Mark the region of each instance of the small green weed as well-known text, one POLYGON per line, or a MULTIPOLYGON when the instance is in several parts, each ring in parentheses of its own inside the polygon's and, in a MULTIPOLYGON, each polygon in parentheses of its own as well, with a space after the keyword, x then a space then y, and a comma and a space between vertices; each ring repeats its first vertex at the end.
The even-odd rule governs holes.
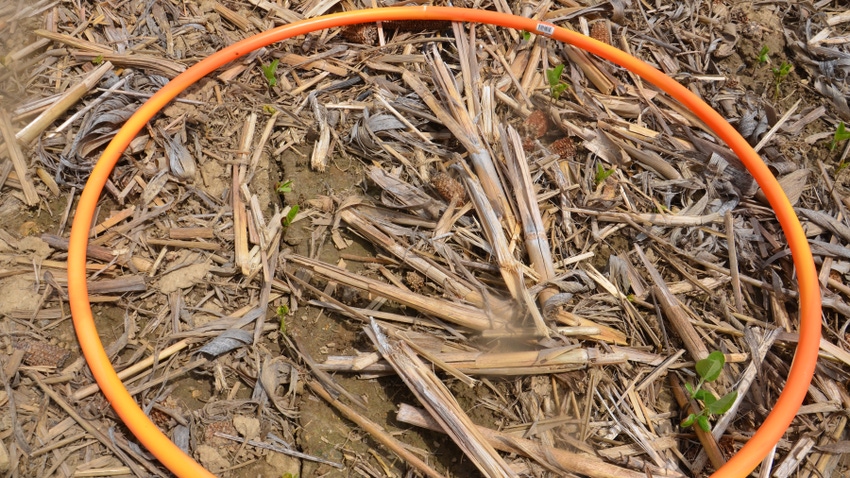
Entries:
POLYGON ((293 189, 293 184, 292 180, 287 180, 286 182, 280 183, 277 184, 275 190, 280 194, 291 192, 293 189))
POLYGON ((291 205, 289 211, 286 216, 281 219, 281 223, 283 227, 287 227, 291 225, 298 213, 299 209, 299 205, 291 205))
POLYGON ((523 31, 522 33, 522 37, 525 42, 526 42, 530 41, 532 37, 532 33, 528 31, 523 31))
POLYGON ((261 65, 262 72, 267 82, 269 87, 272 88, 277 85, 277 81, 276 74, 279 63, 279 59, 274 59, 270 64, 266 65, 261 65))
POLYGON ((847 130, 845 123, 841 121, 838 126, 829 145, 830 151, 834 151, 838 146, 841 141, 845 141, 850 139, 850 131, 847 130))
POLYGON ((560 64, 555 67, 546 71, 546 75, 550 90, 550 94, 553 99, 558 100, 564 91, 569 88, 569 85, 560 79, 564 69, 564 64, 560 64))
POLYGON ((759 52, 757 59, 759 63, 763 65, 769 62, 769 58, 768 53, 769 53, 769 49, 767 45, 764 45, 759 52))
POLYGON ((780 86, 785 79, 793 68, 792 64, 787 62, 783 61, 779 67, 773 68, 771 70, 773 74, 774 78, 775 88, 775 97, 778 99, 780 95, 780 86))
POLYGON ((290 309, 285 305, 279 305, 276 310, 276 314, 279 320, 280 324, 280 332, 286 336, 287 330, 286 317, 289 313, 290 309))
POLYGON ((608 169, 604 168, 601 164, 597 164, 596 172, 594 178, 594 184, 598 185, 603 182, 615 172, 615 168, 608 169))
MULTIPOLYGON (((297 204, 295 204, 290 206, 289 210, 286 215, 281 219, 281 223, 283 227, 288 227, 294 220, 298 213, 300 208, 297 204)), ((280 194, 288 193, 293 191, 294 185, 292 180, 288 180, 283 182, 275 184, 275 190, 280 194)))
POLYGON ((685 387, 692 398, 701 402, 705 406, 699 414, 691 414, 680 424, 684 427, 690 427, 695 423, 704 431, 710 431, 711 427, 709 420, 713 415, 722 415, 730 409, 737 399, 737 391, 730 392, 718 399, 714 394, 701 388, 704 383, 717 380, 725 364, 725 356, 720 351, 714 351, 706 358, 697 362, 695 368, 700 379, 695 388, 686 382, 685 387))

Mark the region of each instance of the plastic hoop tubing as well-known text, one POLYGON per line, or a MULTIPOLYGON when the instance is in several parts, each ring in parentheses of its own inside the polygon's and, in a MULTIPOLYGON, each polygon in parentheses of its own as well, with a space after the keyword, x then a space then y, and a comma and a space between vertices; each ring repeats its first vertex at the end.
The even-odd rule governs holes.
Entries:
POLYGON ((116 412, 143 445, 177 476, 196 478, 214 476, 176 446, 148 419, 123 386, 104 351, 95 326, 88 297, 85 268, 88 236, 97 202, 110 173, 130 142, 151 118, 180 93, 217 68, 250 52, 278 41, 319 30, 353 24, 400 20, 436 20, 483 23, 537 33, 568 43, 622 66, 662 89, 697 115, 737 154, 763 190, 787 238, 797 272, 801 319, 798 347, 784 388, 773 409, 755 435, 713 477, 743 477, 749 474, 772 449, 787 429, 803 401, 815 369, 820 341, 821 309, 820 291, 813 259, 805 235, 790 203, 778 183, 753 148, 714 110, 684 87, 656 69, 616 48, 554 25, 526 18, 490 11, 444 7, 417 6, 370 9, 327 15, 282 26, 243 40, 212 55, 191 67, 166 85, 137 110, 111 141, 95 166, 79 200, 71 232, 68 257, 68 290, 75 329, 85 357, 93 375, 116 412))

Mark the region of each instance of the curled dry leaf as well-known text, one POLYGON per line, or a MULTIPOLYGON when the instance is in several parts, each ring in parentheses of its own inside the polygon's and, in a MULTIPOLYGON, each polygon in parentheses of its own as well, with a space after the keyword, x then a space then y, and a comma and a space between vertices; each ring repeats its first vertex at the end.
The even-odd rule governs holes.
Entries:
POLYGON ((165 147, 170 170, 175 177, 184 181, 194 181, 197 169, 195 159, 183 142, 179 133, 170 138, 163 133, 165 141, 165 147))

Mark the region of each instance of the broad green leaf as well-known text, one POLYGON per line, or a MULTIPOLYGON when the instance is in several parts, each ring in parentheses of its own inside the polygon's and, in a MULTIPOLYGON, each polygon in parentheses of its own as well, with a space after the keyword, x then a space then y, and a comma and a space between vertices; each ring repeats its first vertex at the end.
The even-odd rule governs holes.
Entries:
POLYGON ((765 45, 760 50, 758 55, 758 59, 759 63, 763 64, 768 62, 768 57, 769 49, 767 45, 765 45))
POLYGON ((834 135, 837 140, 841 141, 845 140, 850 139, 850 130, 847 130, 845 123, 842 121, 840 121, 838 126, 834 135))
POLYGON ((850 139, 850 131, 847 130, 844 122, 840 121, 838 126, 830 143, 830 149, 831 151, 835 150, 839 142, 850 139))
POLYGON ((553 88, 560 83, 560 79, 564 68, 564 64, 560 64, 555 67, 546 71, 547 79, 550 87, 553 88))
POLYGON ((277 83, 276 74, 277 68, 279 64, 279 60, 275 58, 270 64, 266 65, 260 65, 264 76, 268 83, 269 87, 274 87, 277 83))
POLYGON ((737 398, 737 391, 733 391, 728 393, 719 399, 714 402, 710 404, 706 403, 707 408, 708 412, 712 414, 719 415, 726 413, 732 406, 735 402, 737 398))
POLYGON ((707 390, 701 389, 696 392, 692 397, 703 402, 707 408, 711 406, 711 405, 717 401, 717 399, 714 394, 707 390))
POLYGON ((292 180, 288 180, 282 183, 278 183, 276 187, 276 191, 279 193, 287 193, 292 191, 293 189, 293 182, 292 180))
POLYGON ((553 87, 552 88, 552 97, 556 100, 560 98, 561 94, 569 88, 568 84, 562 82, 553 87))
POLYGON ((602 165, 598 163, 596 172, 594 180, 596 185, 597 185, 604 181, 615 172, 614 168, 609 169, 605 169, 602 165))
POLYGON ((292 205, 289 211, 286 216, 281 219, 282 226, 287 227, 293 222, 299 211, 299 205, 292 205))
POLYGON ((725 363, 725 357, 722 352, 716 351, 710 353, 708 357, 696 363, 696 371, 705 381, 712 382, 718 378, 722 370, 725 363))
POLYGON ((690 414, 686 419, 682 421, 681 426, 684 427, 691 427, 697 418, 697 415, 695 414, 690 414))
POLYGON ((709 418, 704 415, 699 415, 696 419, 698 425, 703 431, 708 432, 711 430, 710 424, 708 419, 709 418))

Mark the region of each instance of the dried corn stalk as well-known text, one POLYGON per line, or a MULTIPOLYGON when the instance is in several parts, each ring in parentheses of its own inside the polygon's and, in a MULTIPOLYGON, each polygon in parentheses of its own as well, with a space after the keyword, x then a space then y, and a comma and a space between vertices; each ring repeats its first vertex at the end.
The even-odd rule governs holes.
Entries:
POLYGON ((331 132, 327 120, 327 112, 324 106, 320 105, 317 100, 315 94, 309 94, 309 101, 318 125, 318 133, 319 137, 314 146, 311 157, 311 168, 320 172, 324 172, 327 168, 328 160, 331 154, 330 147, 331 132))
POLYGON ((429 366, 425 364, 405 342, 391 342, 375 321, 371 320, 371 327, 366 330, 382 355, 393 367, 414 394, 446 432, 486 477, 512 477, 517 476, 491 445, 486 440, 457 402, 451 393, 434 373, 429 366))

